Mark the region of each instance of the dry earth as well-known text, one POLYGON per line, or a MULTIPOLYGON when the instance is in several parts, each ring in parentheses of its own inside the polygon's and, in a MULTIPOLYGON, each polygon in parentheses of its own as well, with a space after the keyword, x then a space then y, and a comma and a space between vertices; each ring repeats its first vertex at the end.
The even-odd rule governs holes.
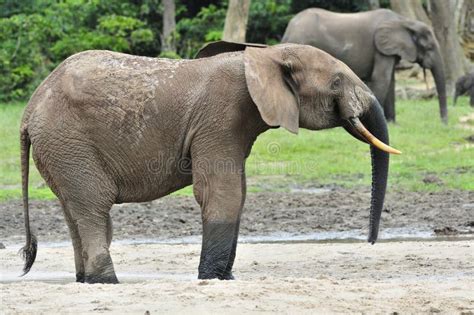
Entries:
POLYGON ((2 314, 51 314, 80 313, 143 314, 147 311, 151 314, 199 314, 203 313, 220 314, 275 313, 297 314, 332 313, 381 313, 386 314, 421 313, 474 314, 474 243, 470 241, 434 242, 396 242, 379 244, 372 246, 366 243, 332 244, 240 244, 235 267, 236 281, 200 281, 195 279, 199 255, 199 245, 161 245, 157 244, 137 245, 112 245, 112 252, 121 285, 88 285, 74 283, 72 249, 68 247, 41 249, 32 271, 21 282, 4 283, 11 280, 18 281, 18 257, 14 249, 2 250, 1 261, 2 281, 0 285, 2 314))

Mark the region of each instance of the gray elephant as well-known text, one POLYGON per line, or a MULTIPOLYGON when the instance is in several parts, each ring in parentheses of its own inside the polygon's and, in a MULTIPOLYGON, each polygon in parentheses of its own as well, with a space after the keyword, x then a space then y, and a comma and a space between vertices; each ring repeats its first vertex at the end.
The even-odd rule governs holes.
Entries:
POLYGON ((118 283, 109 251, 112 235, 112 227, 109 213, 113 204, 150 201, 192 184, 195 197, 202 210, 203 238, 198 278, 233 279, 232 268, 235 256, 241 212, 246 195, 245 162, 258 135, 271 128, 282 127, 296 134, 299 128, 315 130, 343 126, 358 139, 371 144, 373 176, 369 234, 369 242, 376 242, 386 187, 389 157, 387 152, 400 153, 388 145, 388 132, 382 110, 370 90, 346 65, 320 50, 309 46, 288 44, 271 47, 252 47, 218 42, 203 49, 202 54, 232 45, 236 51, 194 60, 175 60, 141 57, 107 51, 87 51, 71 56, 56 68, 35 91, 25 110, 21 123, 21 156, 24 211, 27 241, 23 251, 25 260, 24 273, 29 271, 35 259, 37 240, 30 230, 28 203, 28 157, 31 146, 34 161, 40 173, 61 203, 73 243, 77 281, 89 283, 118 283))
POLYGON ((457 98, 461 95, 469 94, 470 98, 470 106, 474 107, 474 72, 472 72, 460 77, 456 82, 455 87, 455 91, 454 96, 453 105, 456 105, 457 98))
POLYGON ((307 44, 324 50, 345 63, 370 87, 384 109, 385 117, 390 121, 395 121, 395 66, 400 59, 418 63, 424 68, 431 69, 434 78, 439 99, 440 116, 443 122, 447 122, 447 111, 445 78, 442 60, 438 43, 431 29, 425 24, 421 22, 407 19, 390 10, 382 9, 357 13, 335 13, 321 9, 311 8, 298 13, 289 23, 282 39, 282 43, 292 43, 307 44))

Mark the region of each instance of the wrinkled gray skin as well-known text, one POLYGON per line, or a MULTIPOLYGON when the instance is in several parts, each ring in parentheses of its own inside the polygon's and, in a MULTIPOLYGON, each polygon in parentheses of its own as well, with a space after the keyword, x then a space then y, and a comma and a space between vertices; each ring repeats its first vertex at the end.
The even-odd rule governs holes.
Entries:
MULTIPOLYGON (((74 247, 77 281, 91 283, 118 283, 109 251, 112 235, 112 228, 109 212, 113 204, 150 201, 192 184, 195 196, 202 209, 203 239, 198 278, 231 279, 241 213, 245 197, 245 161, 257 136, 272 127, 283 127, 296 134, 299 128, 315 130, 347 125, 347 118, 358 117, 375 136, 388 144, 386 123, 379 105, 366 85, 344 64, 324 52, 309 46, 286 44, 266 48, 248 47, 244 51, 232 52, 195 60, 173 60, 141 57, 106 51, 87 51, 71 56, 53 71, 35 92, 27 106, 21 124, 22 170, 27 243, 23 250, 26 261, 24 271, 28 273, 36 254, 36 240, 30 231, 28 216, 28 157, 31 143, 35 163, 41 174, 61 202, 74 247)), ((375 242, 385 192, 388 168, 388 154, 371 146, 373 169, 373 195, 370 219, 369 242, 375 242)))
POLYGON ((421 22, 407 19, 390 10, 382 9, 357 13, 336 13, 321 9, 311 8, 298 13, 289 23, 282 40, 283 43, 292 43, 307 44, 321 49, 347 64, 371 89, 384 108, 385 117, 390 121, 395 121, 395 66, 400 59, 418 63, 423 67, 431 70, 434 78, 439 99, 440 116, 443 122, 447 122, 447 111, 445 78, 442 60, 438 43, 431 29, 425 24, 421 22))
POLYGON ((474 72, 473 72, 463 75, 456 81, 455 88, 455 92, 453 102, 454 105, 456 105, 457 98, 462 95, 468 94, 470 97, 470 106, 474 107, 474 72))

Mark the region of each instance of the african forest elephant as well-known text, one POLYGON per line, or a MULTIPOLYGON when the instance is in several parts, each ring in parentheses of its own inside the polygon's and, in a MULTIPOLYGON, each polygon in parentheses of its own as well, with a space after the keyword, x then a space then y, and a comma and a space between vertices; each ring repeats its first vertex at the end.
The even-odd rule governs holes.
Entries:
POLYGON ((424 68, 431 69, 435 81, 439 99, 440 113, 443 122, 447 122, 447 112, 445 78, 442 60, 438 43, 431 29, 425 23, 405 18, 390 10, 382 9, 357 13, 337 13, 315 8, 311 8, 298 13, 289 23, 282 40, 283 43, 290 43, 307 44, 322 49, 347 64, 372 90, 384 109, 385 117, 390 121, 395 121, 395 81, 395 66, 400 59, 418 63, 424 68))
POLYGON ((463 75, 456 81, 455 88, 455 92, 454 97, 453 104, 456 105, 457 98, 461 95, 468 94, 470 95, 470 105, 474 107, 474 72, 473 72, 463 75))
MULTIPOLYGON (((343 126, 357 138, 371 144, 373 179, 369 242, 375 242, 386 188, 389 153, 399 152, 388 146, 388 131, 381 109, 370 90, 346 65, 320 50, 309 46, 285 44, 271 47, 246 47, 239 44, 234 50, 242 50, 194 60, 173 60, 134 56, 110 51, 87 51, 71 56, 56 68, 38 88, 27 105, 21 124, 21 151, 25 222, 27 239, 23 252, 25 260, 24 273, 29 272, 36 255, 36 240, 30 231, 28 215, 28 158, 31 145, 33 158, 40 173, 61 203, 73 242, 77 281, 91 283, 118 283, 109 251, 112 234, 109 212, 113 204, 150 201, 192 184, 195 197, 202 209, 203 237, 198 278, 232 279, 232 268, 235 256, 240 218, 246 192, 245 162, 258 135, 273 127, 282 127, 296 134, 299 128, 315 130, 343 126)), ((227 43, 218 42, 209 47, 225 47, 227 43)))

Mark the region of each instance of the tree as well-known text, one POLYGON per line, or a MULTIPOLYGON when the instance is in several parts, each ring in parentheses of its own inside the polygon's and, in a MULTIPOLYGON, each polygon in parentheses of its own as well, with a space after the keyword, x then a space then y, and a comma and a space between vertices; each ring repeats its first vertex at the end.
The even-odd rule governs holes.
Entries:
POLYGON ((250 0, 229 0, 229 4, 228 8, 224 27, 223 40, 241 42, 245 42, 246 31, 250 4, 250 0))
POLYGON ((418 20, 426 24, 431 26, 431 22, 425 10, 422 5, 422 0, 390 0, 391 9, 401 15, 414 20, 418 20))
POLYGON ((471 67, 469 59, 474 61, 474 1, 468 0, 457 0, 456 2, 454 18, 461 45, 467 58, 465 58, 465 71, 469 72, 471 67))
POLYGON ((464 57, 459 41, 459 37, 457 33, 456 21, 454 20, 456 1, 436 0, 430 0, 431 18, 435 35, 440 45, 442 55, 445 67, 446 85, 447 92, 452 94, 454 90, 454 85, 457 78, 464 74, 464 67, 463 63, 464 57))
POLYGON ((370 0, 366 1, 368 2, 368 8, 371 10, 379 9, 380 8, 380 4, 379 0, 370 0))
POLYGON ((162 44, 161 53, 176 53, 176 40, 175 35, 176 29, 175 10, 175 4, 174 0, 163 0, 163 32, 161 40, 162 44))

